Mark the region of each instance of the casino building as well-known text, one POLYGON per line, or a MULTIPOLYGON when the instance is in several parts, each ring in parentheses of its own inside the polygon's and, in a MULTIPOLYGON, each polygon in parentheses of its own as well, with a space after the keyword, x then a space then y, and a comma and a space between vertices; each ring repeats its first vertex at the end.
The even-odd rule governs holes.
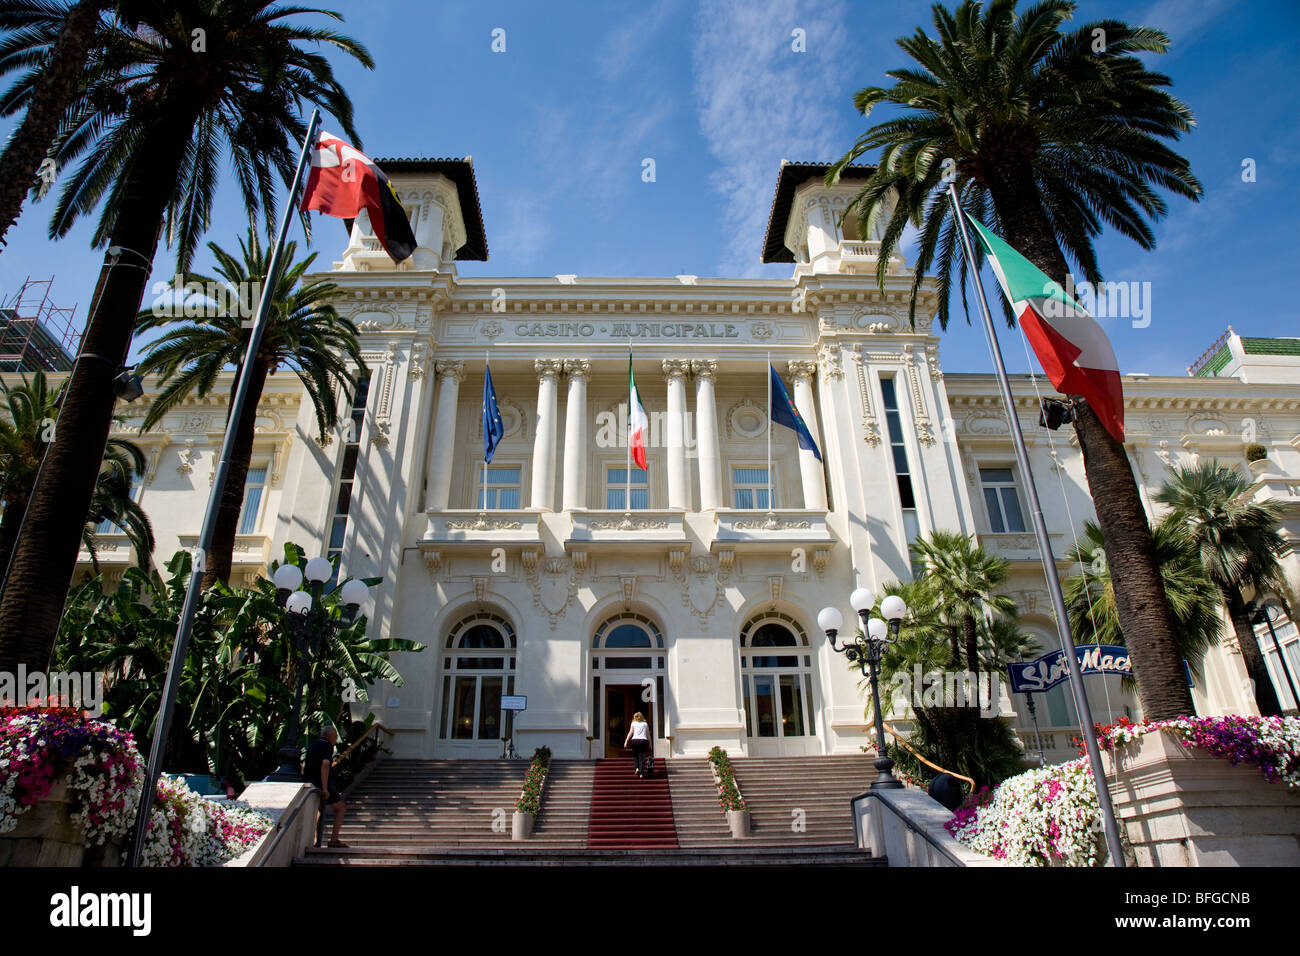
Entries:
MULTIPOLYGON (((320 442, 306 393, 289 373, 268 381, 236 553, 237 576, 260 575, 288 540, 341 559, 344 574, 377 577, 371 633, 421 640, 428 649, 395 659, 405 684, 370 688, 371 708, 395 736, 397 756, 498 758, 509 733, 522 753, 546 743, 561 757, 600 756, 620 746, 633 710, 649 712, 660 755, 701 755, 717 743, 740 755, 855 753, 868 739, 859 679, 816 626, 817 610, 834 604, 849 618, 848 594, 911 575, 908 543, 939 528, 972 534, 1014 568, 1006 589, 1045 651, 1058 646, 1024 493, 992 374, 944 372, 934 328, 936 293, 926 290, 913 329, 907 320, 909 265, 893 259, 883 294, 873 278, 880 244, 851 218, 839 222, 856 185, 824 186, 825 164, 782 164, 761 257, 792 264, 789 279, 549 277, 460 278, 455 264, 489 256, 470 160, 380 160, 408 210, 420 249, 398 269, 359 219, 327 278, 345 290, 338 308, 359 326, 369 375, 354 401, 350 427, 320 442), (821 462, 784 427, 772 428, 769 474, 767 376, 770 356, 823 453, 821 462), (648 470, 628 473, 626 441, 628 344, 650 424, 648 470), (492 464, 483 471, 480 409, 488 357, 506 431, 492 464), (502 695, 526 696, 525 711, 503 712, 502 695)), ((1293 603, 1300 567, 1300 339, 1245 339, 1230 330, 1184 377, 1126 376, 1128 450, 1146 502, 1177 463, 1216 456, 1254 474, 1256 493, 1285 505, 1293 603), (1243 437, 1266 446, 1268 458, 1247 465, 1243 437)), ((114 431, 144 446, 150 466, 137 492, 158 533, 160 564, 176 546, 193 546, 224 424, 224 388, 211 401, 191 399, 141 436, 142 403, 118 409, 128 417, 114 431)), ((1076 572, 1063 557, 1093 509, 1073 432, 1038 427, 1038 385, 1022 376, 1013 385, 1060 572, 1076 572)), ((1054 761, 1072 757, 1073 709, 1062 686, 1038 697, 1036 738, 1021 694, 1000 697, 1028 746, 1054 761)), ((1232 632, 1206 657, 1193 693, 1201 713, 1254 711, 1232 632)), ((1086 677, 1098 721, 1138 712, 1117 677, 1086 677)), ((119 571, 132 560, 125 539, 106 533, 100 564, 119 571)), ((1300 637, 1285 618, 1276 631, 1300 676, 1300 637)), ((1295 707, 1279 669, 1279 697, 1295 707)))

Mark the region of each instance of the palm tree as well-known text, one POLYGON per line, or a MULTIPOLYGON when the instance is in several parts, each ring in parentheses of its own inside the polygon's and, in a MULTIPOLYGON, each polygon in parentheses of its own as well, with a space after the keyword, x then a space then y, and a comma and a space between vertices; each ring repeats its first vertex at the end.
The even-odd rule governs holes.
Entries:
MULTIPOLYGON (((4 397, 6 416, 0 417, 0 500, 5 505, 0 521, 0 575, 8 565, 43 457, 52 436, 63 389, 51 390, 44 372, 37 370, 29 382, 24 375, 19 386, 0 382, 0 397, 4 397)), ((134 480, 146 470, 145 455, 136 445, 123 439, 108 439, 94 495, 83 525, 82 541, 97 569, 95 529, 105 519, 118 526, 129 537, 141 566, 146 568, 154 547, 153 530, 147 516, 130 495, 134 480)))
MULTIPOLYGON (((1164 589, 1176 622, 1179 654, 1194 672, 1200 673, 1200 662, 1209 648, 1218 642, 1222 629, 1222 621, 1212 594, 1212 584, 1205 574, 1198 555, 1184 527, 1167 519, 1154 526, 1153 536, 1164 589)), ((1065 557, 1082 565, 1082 572, 1065 580, 1063 590, 1074 634, 1092 634, 1097 643, 1127 645, 1116 608, 1113 581, 1106 555, 1104 535, 1096 522, 1087 521, 1082 536, 1065 557)))
POLYGON ((922 565, 924 574, 942 597, 943 612, 950 623, 959 625, 963 637, 967 668, 973 672, 977 688, 981 664, 978 619, 1000 615, 1014 615, 1016 608, 1014 599, 994 592, 1006 582, 1010 566, 1008 560, 989 554, 969 537, 957 532, 935 531, 928 538, 920 538, 910 548, 922 565))
MULTIPOLYGON (((78 90, 86 66, 95 51, 103 11, 115 5, 111 0, 82 0, 72 5, 34 0, 3 0, 0 4, 0 28, 9 33, 0 44, 0 75, 38 63, 40 68, 29 72, 0 99, 0 115, 9 116, 24 110, 24 117, 0 155, 0 247, 5 243, 4 236, 19 217, 24 200, 35 181, 78 90)), ((49 181, 43 174, 38 189, 49 181)))
MULTIPOLYGON (((237 432, 203 583, 228 580, 248 469, 252 458, 257 405, 268 375, 283 367, 295 372, 312 400, 321 437, 338 426, 336 391, 339 386, 349 399, 357 383, 348 363, 365 373, 354 324, 339 316, 331 302, 341 294, 337 286, 327 281, 301 281, 316 258, 315 254, 295 263, 296 242, 285 246, 285 265, 272 298, 272 309, 257 355, 252 358, 252 377, 237 432)), ((161 390, 150 406, 143 425, 148 430, 189 394, 208 395, 224 367, 242 365, 251 330, 238 310, 214 309, 210 317, 178 325, 173 317, 146 309, 138 315, 138 332, 164 328, 164 333, 148 345, 137 370, 142 374, 158 373, 161 390)), ((264 248, 253 230, 241 241, 239 259, 215 243, 208 243, 228 303, 241 302, 239 292, 260 281, 266 273, 271 250, 264 248)), ((215 289, 219 284, 208 277, 197 277, 204 288, 215 289)))
POLYGON ((20 384, 13 385, 0 381, 0 398, 3 398, 5 415, 0 417, 0 499, 3 503, 3 513, 0 517, 0 576, 7 568, 27 507, 35 477, 53 434, 53 424, 57 416, 61 390, 50 388, 44 372, 37 370, 30 381, 24 375, 20 384))
MULTIPOLYGON (((1164 90, 1170 79, 1147 69, 1135 54, 1165 52, 1170 40, 1162 32, 1106 19, 1061 32, 1076 6, 1068 0, 1043 0, 1017 15, 1014 0, 966 1, 954 13, 937 4, 932 9, 938 40, 920 31, 897 42, 917 65, 888 72, 895 85, 860 89, 853 101, 864 117, 880 104, 898 105, 903 114, 870 127, 828 174, 827 182, 836 182, 842 168, 879 148, 879 161, 852 206, 863 224, 884 220, 877 276, 882 286, 889 260, 909 222, 920 228, 912 301, 932 266, 938 282, 940 326, 946 327, 954 261, 958 264, 963 305, 967 272, 948 198, 940 191, 948 158, 965 210, 988 224, 1053 280, 1065 284, 1069 257, 1092 283, 1101 279, 1092 241, 1107 224, 1148 250, 1155 245, 1150 222, 1167 212, 1157 187, 1194 200, 1204 191, 1185 160, 1161 141, 1178 139, 1194 122, 1187 106, 1164 90)), ((1164 597, 1150 529, 1125 452, 1081 396, 1070 396, 1088 481, 1116 574, 1118 611, 1141 682, 1141 701, 1147 717, 1164 718, 1192 712, 1192 702, 1177 654, 1174 618, 1164 597)))
POLYGON ((147 571, 155 545, 154 532, 148 516, 131 494, 137 480, 144 475, 146 464, 144 453, 135 444, 123 439, 109 438, 83 535, 83 544, 90 555, 92 564, 98 572, 96 535, 102 523, 117 527, 130 541, 141 569, 147 571))
POLYGON ((103 206, 93 242, 108 247, 82 344, 42 480, 33 493, 27 533, 19 543, 0 609, 0 670, 22 661, 40 668, 48 662, 82 532, 79 516, 93 493, 100 455, 86 452, 104 448, 112 415, 112 382, 126 356, 159 238, 164 232, 176 251, 178 268, 185 271, 208 220, 224 159, 228 156, 252 220, 275 220, 275 181, 290 182, 306 127, 299 113, 305 102, 321 105, 356 142, 351 105, 326 58, 308 46, 334 47, 371 68, 371 57, 358 42, 332 31, 285 23, 285 19, 314 13, 341 20, 338 14, 298 7, 279 7, 260 0, 179 0, 147 7, 137 29, 118 23, 88 82, 92 84, 65 119, 52 156, 61 167, 86 156, 66 182, 52 217, 51 235, 63 236, 81 216, 103 206))
POLYGON ((1281 512, 1275 501, 1254 501, 1250 481, 1238 471, 1215 460, 1174 468, 1170 477, 1152 499, 1171 508, 1165 520, 1183 527, 1206 575, 1223 598, 1253 687, 1255 699, 1262 716, 1281 716, 1282 709, 1257 642, 1243 591, 1288 593, 1278 556, 1287 549, 1280 530, 1281 512))

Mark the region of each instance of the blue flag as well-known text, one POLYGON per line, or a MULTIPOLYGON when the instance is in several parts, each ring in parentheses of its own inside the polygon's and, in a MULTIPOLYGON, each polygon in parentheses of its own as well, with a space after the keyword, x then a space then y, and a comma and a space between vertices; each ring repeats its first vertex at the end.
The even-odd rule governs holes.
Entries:
POLYGON ((484 444, 484 460, 487 464, 492 462, 496 448, 504 436, 504 428, 490 371, 490 364, 486 368, 483 396, 482 417, 482 428, 484 444))
POLYGON ((770 417, 772 422, 792 429, 797 433, 799 447, 813 452, 818 461, 822 460, 819 450, 811 434, 774 367, 769 362, 771 401, 770 417))

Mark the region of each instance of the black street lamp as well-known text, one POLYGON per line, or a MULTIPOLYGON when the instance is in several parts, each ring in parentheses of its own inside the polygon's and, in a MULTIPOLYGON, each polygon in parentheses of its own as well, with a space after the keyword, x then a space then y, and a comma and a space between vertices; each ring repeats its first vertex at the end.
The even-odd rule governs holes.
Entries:
POLYGON ((298 589, 303 581, 303 573, 296 565, 286 564, 277 569, 273 578, 277 591, 277 602, 286 610, 285 621, 293 636, 297 657, 298 675, 286 744, 279 750, 280 766, 265 780, 297 782, 301 780, 300 722, 299 717, 306 678, 306 664, 329 633, 346 629, 355 619, 360 606, 368 597, 369 589, 361 580, 353 579, 344 583, 340 592, 346 610, 342 619, 333 619, 320 600, 323 587, 334 572, 329 559, 318 557, 307 562, 306 576, 311 588, 310 592, 298 589))
POLYGON ((849 661, 857 664, 863 674, 870 679, 878 755, 874 762, 878 775, 870 789, 900 789, 904 785, 892 775, 894 763, 887 753, 883 720, 878 687, 878 674, 885 647, 895 642, 907 608, 902 598, 895 595, 887 596, 881 603, 881 613, 886 620, 870 617, 870 612, 875 603, 874 596, 868 589, 859 588, 850 595, 850 603, 862 622, 862 631, 841 647, 836 645, 836 637, 842 624, 842 615, 833 607, 824 608, 818 615, 818 623, 827 634, 832 650, 844 654, 849 661))
POLYGON ((1280 665, 1282 669, 1292 696, 1293 703, 1300 711, 1300 697, 1297 693, 1283 648, 1277 638, 1274 628, 1275 619, 1270 616, 1269 609, 1270 605, 1258 605, 1254 602, 1247 602, 1246 609, 1251 624, 1256 626, 1262 623, 1267 625, 1274 647, 1277 652, 1280 665))

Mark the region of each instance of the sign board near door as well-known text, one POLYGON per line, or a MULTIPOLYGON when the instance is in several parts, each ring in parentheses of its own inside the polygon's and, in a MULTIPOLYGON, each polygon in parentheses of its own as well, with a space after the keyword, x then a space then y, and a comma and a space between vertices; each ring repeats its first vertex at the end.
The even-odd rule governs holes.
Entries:
POLYGON ((500 709, 508 711, 522 711, 526 710, 527 697, 524 695, 503 695, 500 699, 500 709))

